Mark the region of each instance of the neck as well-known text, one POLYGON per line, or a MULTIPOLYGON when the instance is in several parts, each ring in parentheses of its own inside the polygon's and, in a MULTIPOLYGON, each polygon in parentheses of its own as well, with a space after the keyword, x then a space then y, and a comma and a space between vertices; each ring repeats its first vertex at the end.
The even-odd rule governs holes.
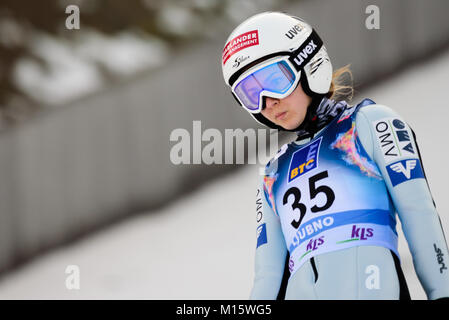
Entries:
POLYGON ((345 101, 336 101, 328 99, 324 97, 320 96, 314 98, 308 108, 306 116, 302 124, 295 129, 290 131, 295 131, 298 137, 295 141, 301 140, 307 138, 312 138, 315 134, 326 126, 337 116, 346 108, 347 104, 345 101))

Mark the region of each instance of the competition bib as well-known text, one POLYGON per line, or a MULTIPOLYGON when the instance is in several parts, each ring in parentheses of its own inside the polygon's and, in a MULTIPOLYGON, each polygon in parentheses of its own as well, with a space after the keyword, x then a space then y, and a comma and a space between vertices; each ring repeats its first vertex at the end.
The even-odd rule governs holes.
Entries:
POLYGON ((395 230, 396 221, 385 183, 376 164, 370 159, 357 137, 355 126, 355 112, 361 105, 346 110, 336 118, 311 141, 305 145, 289 144, 284 153, 277 158, 276 165, 268 165, 265 179, 265 192, 269 203, 280 219, 285 241, 290 254, 289 268, 292 275, 302 264, 312 257, 321 254, 360 245, 381 246, 393 250, 397 255, 397 234, 395 230), (277 170, 270 171, 270 167, 277 170))

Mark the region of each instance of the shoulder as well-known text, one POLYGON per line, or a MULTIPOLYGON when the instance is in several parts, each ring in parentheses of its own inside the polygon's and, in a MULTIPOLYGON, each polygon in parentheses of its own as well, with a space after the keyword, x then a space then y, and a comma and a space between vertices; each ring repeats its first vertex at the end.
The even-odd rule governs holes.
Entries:
POLYGON ((379 104, 368 98, 365 98, 356 104, 350 105, 348 104, 344 110, 339 117, 338 122, 339 123, 344 120, 351 118, 358 122, 362 122, 375 120, 381 118, 396 116, 399 116, 393 109, 383 104, 379 104))
POLYGON ((353 116, 353 120, 355 120, 356 130, 358 134, 358 138, 364 148, 368 153, 371 158, 376 158, 375 154, 377 149, 390 148, 394 136, 399 135, 408 135, 407 124, 395 110, 389 106, 377 103, 369 99, 365 99, 357 105, 356 104, 353 116))
POLYGON ((416 157, 416 146, 413 137, 413 132, 411 128, 403 118, 392 108, 388 106, 380 104, 371 104, 361 108, 357 113, 356 118, 356 127, 359 134, 359 138, 365 148, 374 158, 378 163, 389 163, 411 157, 416 157))
POLYGON ((370 104, 361 105, 357 105, 357 109, 355 113, 355 119, 357 127, 359 130, 363 127, 366 127, 377 132, 381 132, 388 127, 394 127, 397 129, 403 129, 408 127, 406 122, 400 114, 391 107, 383 104, 379 104, 374 102, 370 104))
POLYGON ((383 118, 394 117, 399 117, 399 114, 392 108, 386 105, 382 104, 374 103, 371 99, 372 103, 368 104, 363 104, 364 101, 370 99, 366 99, 357 106, 357 110, 356 117, 361 118, 363 117, 369 121, 375 121, 383 118))

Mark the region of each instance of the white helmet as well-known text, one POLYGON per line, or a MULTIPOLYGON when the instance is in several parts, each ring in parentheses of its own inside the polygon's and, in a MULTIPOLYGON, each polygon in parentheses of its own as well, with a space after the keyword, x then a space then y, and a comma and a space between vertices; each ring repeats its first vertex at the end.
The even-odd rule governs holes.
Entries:
MULTIPOLYGON (((332 78, 332 66, 327 51, 317 33, 302 19, 278 12, 264 12, 250 17, 233 30, 226 42, 222 56, 222 69, 225 82, 232 88, 233 94, 240 104, 244 105, 244 100, 238 98, 235 88, 237 82, 247 75, 266 66, 268 60, 276 60, 280 57, 284 57, 286 62, 291 67, 292 75, 296 78, 295 87, 281 93, 274 93, 261 87, 259 101, 262 96, 268 96, 276 98, 283 98, 289 95, 296 87, 300 81, 305 93, 312 97, 326 95, 329 91, 332 78)), ((244 108, 259 122, 273 128, 282 129, 264 117, 260 112, 262 108, 244 108)))

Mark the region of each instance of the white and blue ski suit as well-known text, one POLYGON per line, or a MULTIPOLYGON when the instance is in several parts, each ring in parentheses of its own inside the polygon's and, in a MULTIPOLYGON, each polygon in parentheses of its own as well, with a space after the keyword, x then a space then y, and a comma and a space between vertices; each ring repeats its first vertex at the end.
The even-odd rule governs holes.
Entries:
POLYGON ((391 109, 367 99, 355 106, 323 98, 318 109, 329 110, 327 124, 312 135, 303 139, 299 134, 297 140, 283 146, 267 165, 257 195, 257 242, 254 285, 251 294, 251 299, 404 299, 410 298, 400 264, 396 226, 396 215, 400 219, 403 231, 412 255, 416 273, 429 299, 449 297, 448 249, 438 214, 427 183, 414 132, 400 116, 391 109))

